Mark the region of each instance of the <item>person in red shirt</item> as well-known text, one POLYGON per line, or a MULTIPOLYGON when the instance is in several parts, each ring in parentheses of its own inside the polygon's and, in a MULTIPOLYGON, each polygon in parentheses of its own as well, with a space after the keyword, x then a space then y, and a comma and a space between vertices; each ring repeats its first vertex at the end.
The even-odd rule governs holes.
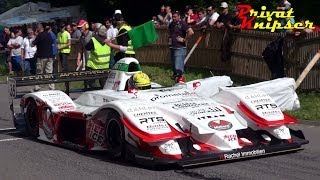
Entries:
POLYGON ((186 21, 188 25, 196 25, 196 24, 198 20, 198 15, 196 14, 194 14, 193 9, 191 6, 189 7, 187 7, 186 16, 186 21))

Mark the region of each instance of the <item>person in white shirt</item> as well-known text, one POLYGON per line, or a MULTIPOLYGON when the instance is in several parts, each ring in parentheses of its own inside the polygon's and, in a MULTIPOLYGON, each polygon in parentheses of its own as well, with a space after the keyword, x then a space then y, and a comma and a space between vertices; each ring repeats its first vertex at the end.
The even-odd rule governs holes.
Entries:
POLYGON ((23 39, 21 36, 22 32, 21 29, 16 29, 12 38, 11 37, 7 45, 7 46, 11 51, 11 56, 12 70, 18 74, 16 75, 21 75, 22 73, 22 66, 21 51, 21 47, 23 40, 23 39))
MULTIPOLYGON (((105 21, 105 25, 107 29, 107 31, 106 36, 108 40, 113 40, 111 41, 115 40, 116 36, 117 36, 119 31, 118 30, 118 29, 113 27, 112 23, 112 21, 113 23, 112 18, 106 18, 105 21)), ((110 69, 115 63, 114 55, 115 53, 114 49, 111 50, 111 55, 109 65, 110 69)))
POLYGON ((220 15, 215 11, 215 7, 216 6, 212 5, 207 7, 207 11, 208 25, 210 26, 214 26, 215 22, 216 22, 220 15))
POLYGON ((107 39, 111 40, 115 38, 118 34, 118 29, 113 27, 112 23, 112 19, 110 18, 106 18, 105 21, 105 25, 107 29, 107 33, 106 35, 107 39))
POLYGON ((24 62, 25 74, 25 75, 29 76, 30 75, 35 75, 36 73, 36 61, 35 54, 37 50, 37 47, 35 46, 32 47, 32 43, 36 37, 32 28, 28 28, 27 30, 28 36, 23 39, 23 42, 21 47, 21 51, 22 61, 24 62))

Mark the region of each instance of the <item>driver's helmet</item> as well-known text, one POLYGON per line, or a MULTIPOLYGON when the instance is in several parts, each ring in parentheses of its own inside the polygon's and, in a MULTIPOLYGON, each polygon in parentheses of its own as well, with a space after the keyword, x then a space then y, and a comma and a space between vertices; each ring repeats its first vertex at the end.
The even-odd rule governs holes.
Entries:
POLYGON ((141 90, 150 89, 151 89, 151 83, 150 79, 148 75, 142 72, 138 72, 140 73, 137 73, 130 77, 130 78, 128 82, 128 88, 136 88, 141 90))

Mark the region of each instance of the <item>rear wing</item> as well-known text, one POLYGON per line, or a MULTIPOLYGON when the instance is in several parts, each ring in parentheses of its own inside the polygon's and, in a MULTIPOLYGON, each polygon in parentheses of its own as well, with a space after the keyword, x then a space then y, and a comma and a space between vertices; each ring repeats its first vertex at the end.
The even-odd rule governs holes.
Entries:
POLYGON ((69 86, 68 82, 91 80, 102 78, 107 78, 109 73, 109 70, 97 70, 93 71, 84 71, 66 72, 51 74, 43 74, 28 76, 17 77, 13 77, 7 78, 7 82, 9 90, 9 94, 13 100, 16 96, 17 91, 16 90, 17 87, 28 86, 45 84, 66 82, 67 84, 66 90, 66 94, 69 94, 69 86))
POLYGON ((13 118, 15 118, 14 113, 14 108, 13 104, 14 100, 17 96, 17 87, 28 86, 45 84, 56 83, 66 83, 66 91, 65 93, 69 95, 70 91, 69 86, 69 82, 81 81, 88 80, 93 80, 103 78, 107 78, 109 74, 109 70, 95 70, 93 71, 84 71, 66 72, 51 74, 42 74, 29 76, 15 77, 8 77, 7 80, 8 89, 9 93, 9 97, 10 111, 12 112, 13 118))

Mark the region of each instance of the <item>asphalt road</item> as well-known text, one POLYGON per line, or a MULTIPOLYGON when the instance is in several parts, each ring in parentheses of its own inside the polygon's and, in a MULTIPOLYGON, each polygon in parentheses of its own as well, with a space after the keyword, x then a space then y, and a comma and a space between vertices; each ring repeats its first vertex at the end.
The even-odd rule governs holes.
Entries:
MULTIPOLYGON (((66 179, 70 180, 91 179, 156 179, 209 179, 213 180, 224 179, 277 179, 286 180, 301 179, 305 180, 320 179, 320 142, 318 137, 320 137, 320 126, 309 124, 302 124, 293 126, 294 129, 302 129, 306 137, 310 142, 303 151, 295 153, 235 162, 219 164, 215 164, 185 169, 180 169, 173 167, 164 168, 156 170, 147 169, 129 162, 125 162, 110 160, 106 154, 98 153, 85 153, 51 145, 46 143, 32 140, 26 137, 21 137, 17 133, 10 131, 0 130, 0 179, 10 180, 13 179, 30 179, 34 180, 39 179, 66 179)), ((0 129, 13 127, 8 106, 7 89, 5 85, 0 85, 0 129)))

